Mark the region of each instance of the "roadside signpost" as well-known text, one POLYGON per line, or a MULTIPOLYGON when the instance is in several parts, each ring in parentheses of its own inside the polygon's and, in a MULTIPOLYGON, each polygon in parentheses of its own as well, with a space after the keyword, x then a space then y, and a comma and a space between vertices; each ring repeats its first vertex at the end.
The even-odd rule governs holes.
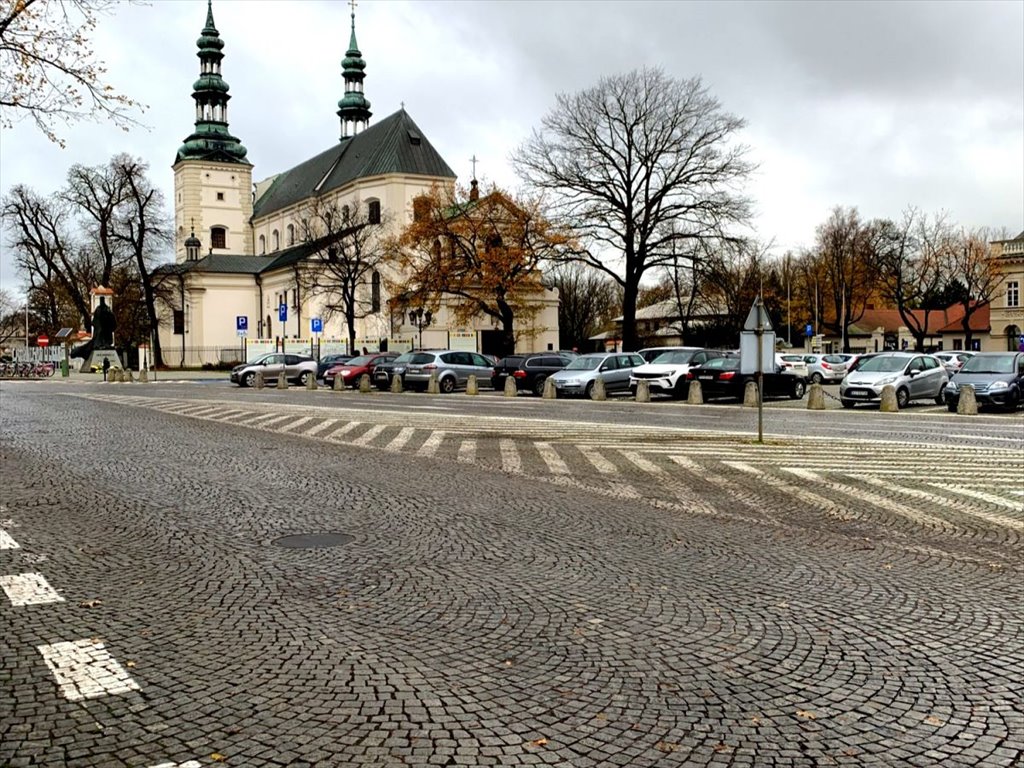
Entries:
POLYGON ((313 337, 310 342, 310 356, 319 359, 319 337, 323 330, 322 318, 317 317, 310 319, 311 333, 313 337), (313 347, 315 343, 317 347, 317 351, 314 355, 313 347))
POLYGON ((758 443, 763 443, 763 374, 766 369, 774 370, 774 360, 776 337, 770 319, 760 296, 757 296, 745 321, 740 341, 741 358, 740 363, 741 375, 755 374, 757 387, 758 443))
POLYGON ((247 316, 236 316, 236 332, 239 337, 243 337, 247 336, 248 330, 248 320, 247 316))

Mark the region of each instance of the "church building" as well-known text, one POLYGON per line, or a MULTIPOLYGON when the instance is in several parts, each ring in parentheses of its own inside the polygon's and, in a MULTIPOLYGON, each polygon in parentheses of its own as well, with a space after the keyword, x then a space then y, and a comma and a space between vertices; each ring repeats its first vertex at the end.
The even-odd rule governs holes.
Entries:
MULTIPOLYGON (((349 351, 352 325, 355 350, 405 350, 416 346, 492 352, 498 332, 488 317, 460 323, 444 304, 429 308, 408 306, 388 291, 401 280, 386 258, 359 258, 355 269, 344 258, 354 247, 343 239, 349 233, 364 255, 412 221, 418 199, 436 186, 453 188, 457 177, 404 107, 374 123, 364 87, 366 65, 357 43, 353 8, 349 46, 342 64, 344 94, 337 106, 340 134, 325 150, 290 169, 253 183, 253 164, 240 140, 228 131, 229 86, 222 76, 224 43, 214 23, 212 0, 208 0, 206 23, 197 42, 200 73, 193 86, 195 128, 178 150, 174 162, 175 262, 155 271, 162 307, 160 342, 164 364, 190 366, 231 362, 278 349, 312 355, 349 351), (353 233, 364 231, 365 224, 380 231, 375 242, 359 242, 353 233)), ((516 351, 540 351, 558 346, 557 290, 541 289, 535 294, 539 309, 516 333, 516 351)))

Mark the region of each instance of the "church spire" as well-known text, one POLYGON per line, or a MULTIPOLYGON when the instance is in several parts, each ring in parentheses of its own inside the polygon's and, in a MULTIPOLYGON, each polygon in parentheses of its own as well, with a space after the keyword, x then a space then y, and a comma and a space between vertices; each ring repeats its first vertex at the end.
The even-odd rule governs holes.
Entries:
POLYGON ((371 116, 370 103, 363 94, 363 83, 366 63, 362 58, 357 43, 355 29, 355 14, 356 0, 350 0, 351 12, 351 32, 349 46, 342 64, 345 87, 345 95, 338 103, 339 108, 337 112, 341 123, 341 140, 345 140, 366 129, 371 116))
POLYGON ((200 60, 200 77, 193 85, 193 97, 196 107, 195 130, 178 150, 176 162, 189 159, 204 159, 249 164, 245 159, 247 151, 237 138, 228 133, 227 103, 230 98, 228 85, 221 76, 222 51, 224 44, 215 25, 212 10, 212 0, 208 0, 206 23, 197 42, 198 51, 197 55, 200 60))

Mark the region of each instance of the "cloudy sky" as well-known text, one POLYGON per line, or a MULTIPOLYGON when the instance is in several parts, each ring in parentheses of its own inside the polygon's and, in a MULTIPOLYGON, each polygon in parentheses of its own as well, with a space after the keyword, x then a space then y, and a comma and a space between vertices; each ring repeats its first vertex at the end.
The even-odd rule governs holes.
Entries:
MULTIPOLYGON (((1024 225, 1024 1, 786 2, 437 1, 361 0, 356 11, 357 36, 367 67, 366 94, 378 119, 404 106, 463 182, 470 178, 470 156, 477 155, 479 176, 513 188, 518 184, 507 158, 552 107, 556 94, 589 88, 601 77, 652 64, 681 79, 699 75, 727 110, 748 121, 742 137, 759 169, 748 190, 757 204, 756 232, 780 251, 811 244, 816 226, 834 205, 856 205, 865 217, 896 216, 909 204, 930 212, 945 210, 961 225, 1005 228, 1016 234, 1024 225)), ((338 138, 337 102, 344 92, 340 64, 349 39, 349 5, 337 0, 213 0, 215 20, 225 44, 224 77, 230 85, 229 127, 248 149, 256 180, 280 172, 330 146, 338 138)), ((62 132, 68 148, 59 150, 25 121, 0 134, 0 190, 23 182, 47 194, 60 188, 71 163, 101 164, 122 150, 144 158, 170 201, 174 152, 193 127, 192 83, 198 75, 195 41, 205 21, 206 0, 153 0, 148 7, 125 4, 100 23, 95 40, 112 86, 148 105, 141 128, 125 133, 109 125, 82 124, 62 132)), ((6 248, 0 258, 0 286, 20 291, 6 248)))

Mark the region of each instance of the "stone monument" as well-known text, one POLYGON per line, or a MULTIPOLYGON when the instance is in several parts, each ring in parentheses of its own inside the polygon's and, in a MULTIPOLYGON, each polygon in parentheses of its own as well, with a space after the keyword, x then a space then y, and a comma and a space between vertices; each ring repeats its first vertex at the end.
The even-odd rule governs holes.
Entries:
POLYGON ((109 367, 123 369, 123 365, 114 347, 114 332, 116 328, 116 320, 108 300, 112 303, 113 291, 103 286, 98 286, 91 291, 92 317, 92 339, 80 371, 85 372, 91 371, 94 366, 102 368, 105 360, 109 361, 109 367))

